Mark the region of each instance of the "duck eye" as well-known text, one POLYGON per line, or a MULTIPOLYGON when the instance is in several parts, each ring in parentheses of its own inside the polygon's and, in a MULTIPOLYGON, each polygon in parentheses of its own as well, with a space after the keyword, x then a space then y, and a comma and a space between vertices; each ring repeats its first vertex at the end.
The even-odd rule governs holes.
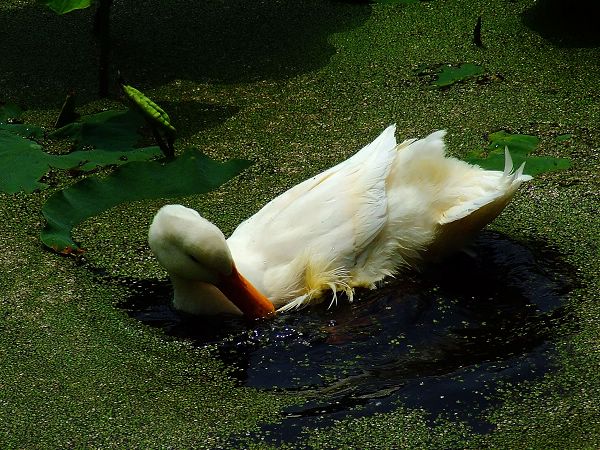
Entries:
POLYGON ((188 255, 190 258, 191 259, 196 263, 200 264, 200 262, 196 257, 192 255, 188 255))

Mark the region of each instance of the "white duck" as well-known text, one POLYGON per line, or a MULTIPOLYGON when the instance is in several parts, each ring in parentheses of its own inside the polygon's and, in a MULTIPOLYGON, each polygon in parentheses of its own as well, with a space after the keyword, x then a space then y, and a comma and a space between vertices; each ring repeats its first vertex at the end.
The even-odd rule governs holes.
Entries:
POLYGON ((191 209, 178 205, 166 205, 157 212, 149 231, 149 243, 158 260, 168 270, 174 289, 174 307, 192 314, 242 313, 251 318, 264 317, 278 310, 287 310, 322 300, 325 292, 332 291, 334 303, 338 291, 345 292, 351 302, 355 286, 373 288, 379 280, 429 259, 435 259, 461 247, 474 234, 497 216, 510 200, 521 183, 532 178, 523 174, 523 165, 513 174, 512 161, 507 149, 504 172, 485 170, 445 155, 443 139, 446 131, 437 131, 420 140, 412 139, 396 145, 395 126, 390 126, 373 142, 345 161, 297 185, 273 200, 239 226, 227 241, 218 228, 191 209))

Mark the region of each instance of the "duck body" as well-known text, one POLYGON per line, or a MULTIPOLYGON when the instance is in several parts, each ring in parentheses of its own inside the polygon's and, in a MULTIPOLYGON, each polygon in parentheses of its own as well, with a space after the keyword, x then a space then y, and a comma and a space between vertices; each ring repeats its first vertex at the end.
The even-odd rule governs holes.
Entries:
MULTIPOLYGON (((168 271, 173 282, 175 307, 194 314, 242 313, 234 294, 225 295, 229 282, 222 277, 232 268, 251 286, 276 308, 284 311, 323 300, 325 292, 333 291, 333 302, 341 290, 352 300, 355 287, 372 288, 385 277, 395 275, 404 268, 417 267, 424 261, 437 259, 460 248, 478 231, 497 216, 510 200, 521 183, 532 178, 523 174, 523 166, 513 173, 511 160, 507 150, 505 171, 492 171, 446 156, 443 141, 445 131, 437 131, 420 140, 412 139, 396 145, 395 126, 390 126, 370 144, 343 162, 297 185, 274 199, 240 225, 227 241, 217 228, 194 211, 179 205, 167 205, 158 212, 150 228, 149 243, 160 262, 168 271), (179 267, 177 261, 191 258, 199 264, 199 268, 179 267), (209 273, 202 273, 201 266, 210 268, 209 273)), ((243 312, 251 316, 268 315, 262 307, 243 312)))

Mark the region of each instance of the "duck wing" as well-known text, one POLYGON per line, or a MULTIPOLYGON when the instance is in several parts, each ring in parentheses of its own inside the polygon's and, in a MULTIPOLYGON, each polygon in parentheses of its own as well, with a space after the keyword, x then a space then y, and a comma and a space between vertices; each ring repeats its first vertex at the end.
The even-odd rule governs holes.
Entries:
POLYGON ((241 271, 263 292, 272 293, 279 291, 277 279, 286 279, 286 272, 304 269, 296 265, 317 264, 321 266, 319 270, 353 267, 356 256, 375 238, 387 222, 386 179, 390 171, 396 154, 395 125, 391 125, 371 143, 345 161, 297 185, 273 200, 239 226, 228 240, 233 257, 241 271))

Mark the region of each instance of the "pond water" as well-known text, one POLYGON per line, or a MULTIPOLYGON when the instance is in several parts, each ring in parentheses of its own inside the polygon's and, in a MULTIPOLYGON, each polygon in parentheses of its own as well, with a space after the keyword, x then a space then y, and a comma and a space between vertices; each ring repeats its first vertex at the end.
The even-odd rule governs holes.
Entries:
POLYGON ((570 276, 556 256, 539 246, 535 252, 497 233, 482 232, 473 245, 474 255, 457 254, 445 262, 391 281, 374 291, 359 291, 355 303, 341 301, 330 309, 324 304, 253 323, 230 317, 208 319, 184 317, 170 307, 171 287, 167 282, 147 281, 132 284, 133 294, 122 306, 130 315, 149 325, 162 328, 166 334, 191 341, 200 346, 213 345, 217 356, 234 369, 232 373, 244 386, 300 393, 309 401, 285 411, 282 423, 263 427, 276 442, 296 440, 305 426, 313 428, 330 425, 336 419, 369 415, 393 410, 400 405, 424 409, 433 419, 439 415, 465 420, 479 432, 490 431, 491 425, 485 421, 485 410, 496 402, 494 394, 500 383, 514 383, 537 378, 552 369, 553 330, 564 319, 561 304, 572 285, 570 276))

